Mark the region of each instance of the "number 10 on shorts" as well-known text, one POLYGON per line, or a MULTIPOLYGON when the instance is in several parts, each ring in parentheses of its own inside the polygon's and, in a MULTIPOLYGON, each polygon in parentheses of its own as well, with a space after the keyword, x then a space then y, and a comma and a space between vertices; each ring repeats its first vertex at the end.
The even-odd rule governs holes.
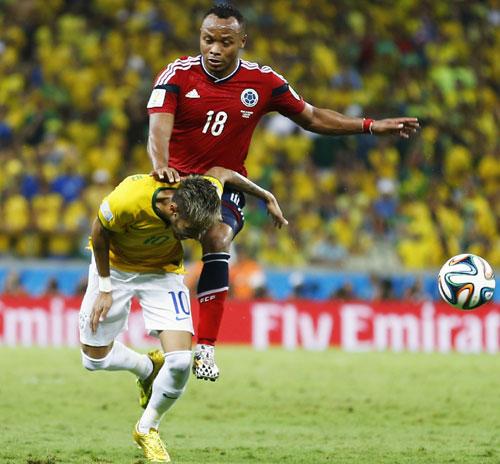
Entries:
POLYGON ((176 319, 179 320, 187 318, 191 316, 190 307, 190 303, 188 295, 183 291, 174 292, 173 290, 168 292, 172 300, 173 305, 176 315, 176 319))

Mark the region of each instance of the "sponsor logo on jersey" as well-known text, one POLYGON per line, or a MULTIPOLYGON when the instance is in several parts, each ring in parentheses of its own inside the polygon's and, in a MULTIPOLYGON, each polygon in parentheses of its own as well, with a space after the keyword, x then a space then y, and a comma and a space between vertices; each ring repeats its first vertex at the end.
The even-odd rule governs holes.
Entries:
POLYGON ((241 100, 244 105, 248 107, 254 107, 258 102, 259 98, 258 94, 255 90, 251 88, 246 88, 248 89, 243 90, 241 94, 241 100))
POLYGON ((165 99, 166 94, 166 90, 164 89, 154 89, 151 94, 150 98, 147 105, 147 108, 151 108, 162 107, 165 99))
POLYGON ((201 98, 199 94, 196 89, 191 89, 187 94, 186 92, 185 97, 190 98, 201 98))

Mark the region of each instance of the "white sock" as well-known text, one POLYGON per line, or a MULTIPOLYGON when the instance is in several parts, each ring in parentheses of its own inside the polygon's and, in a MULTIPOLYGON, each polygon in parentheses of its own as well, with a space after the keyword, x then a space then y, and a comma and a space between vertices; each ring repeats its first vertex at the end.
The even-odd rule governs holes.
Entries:
POLYGON ((185 390, 185 386, 189 377, 191 362, 192 352, 187 350, 171 352, 165 354, 165 362, 158 374, 153 384, 152 391, 152 395, 147 407, 140 419, 137 430, 141 433, 148 433, 151 428, 158 429, 161 420, 164 415, 173 405, 185 390))
POLYGON ((150 375, 153 369, 152 363, 147 355, 137 353, 118 341, 114 341, 112 349, 104 358, 98 359, 91 358, 82 352, 82 364, 89 370, 107 370, 109 371, 124 370, 130 371, 140 378, 143 379, 150 375))

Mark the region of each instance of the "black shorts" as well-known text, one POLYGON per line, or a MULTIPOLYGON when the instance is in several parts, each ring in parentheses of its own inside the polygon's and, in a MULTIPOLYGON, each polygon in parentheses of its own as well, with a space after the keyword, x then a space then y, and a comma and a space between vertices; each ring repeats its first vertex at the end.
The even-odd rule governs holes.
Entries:
POLYGON ((229 188, 224 188, 223 194, 221 200, 221 213, 223 222, 231 227, 235 236, 240 232, 244 225, 244 219, 243 208, 246 202, 245 197, 243 193, 229 188))

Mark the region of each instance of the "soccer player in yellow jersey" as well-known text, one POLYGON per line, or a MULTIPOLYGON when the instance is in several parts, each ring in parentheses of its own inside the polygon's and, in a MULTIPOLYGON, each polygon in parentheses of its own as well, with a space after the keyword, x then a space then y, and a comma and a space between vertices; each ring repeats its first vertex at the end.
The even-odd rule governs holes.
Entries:
POLYGON ((143 449, 146 458, 152 462, 170 462, 170 458, 158 433, 158 427, 163 416, 182 394, 189 376, 193 327, 188 290, 183 281, 183 252, 181 240, 189 238, 200 239, 205 231, 220 219, 220 199, 225 183, 264 200, 276 226, 280 227, 287 223, 274 196, 234 171, 217 167, 211 169, 203 176, 190 176, 175 184, 165 184, 148 175, 134 175, 126 178, 102 202, 91 232, 93 258, 90 266, 88 287, 80 310, 80 337, 82 349, 82 364, 89 370, 128 370, 136 375, 141 392, 141 404, 145 409, 133 432, 134 441, 143 449), (147 333, 159 337, 164 354, 156 350, 145 356, 134 351, 114 339, 126 328, 131 299, 135 296, 140 300, 147 333))

